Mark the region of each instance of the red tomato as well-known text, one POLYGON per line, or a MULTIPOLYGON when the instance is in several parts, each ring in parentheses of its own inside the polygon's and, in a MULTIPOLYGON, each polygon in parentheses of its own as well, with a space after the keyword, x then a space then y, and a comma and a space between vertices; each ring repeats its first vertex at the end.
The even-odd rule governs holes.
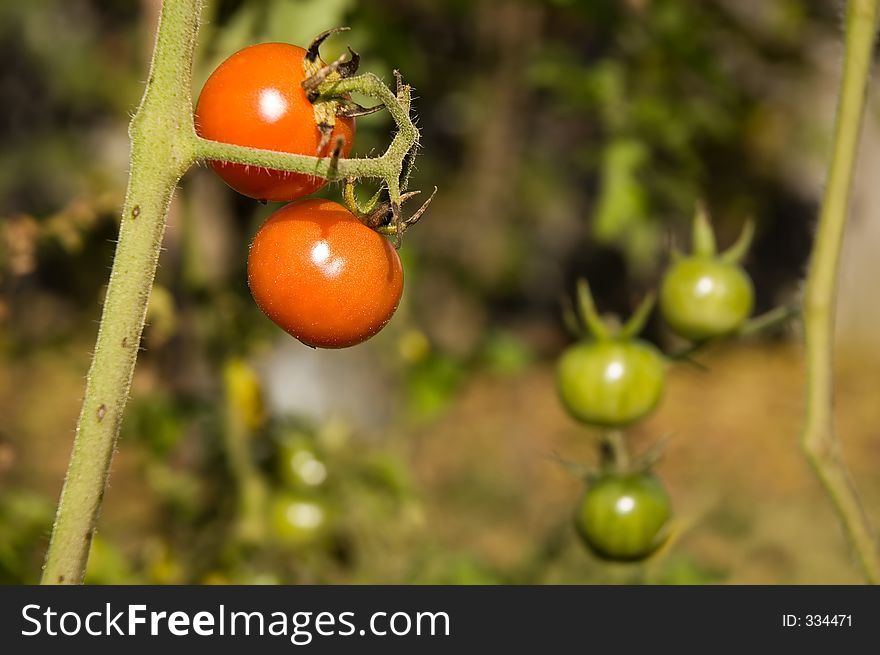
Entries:
MULTIPOLYGON (((317 152, 322 137, 314 118, 313 107, 301 86, 304 77, 303 62, 306 51, 298 46, 282 43, 265 43, 248 47, 230 56, 208 78, 198 100, 195 112, 196 132, 206 139, 239 145, 306 155, 329 155, 337 136, 345 139, 342 156, 348 156, 353 142, 355 128, 354 119, 338 117, 328 144, 321 153, 317 152)), ((323 178, 222 162, 210 162, 211 166, 226 183, 238 192, 257 199, 275 201, 294 200, 317 191, 327 182, 323 178)))
POLYGON ((398 254, 388 240, 363 224, 347 209, 335 202, 319 199, 305 199, 287 205, 274 213, 259 230, 252 245, 248 260, 248 276, 251 292, 258 306, 272 320, 286 331, 307 345, 328 348, 340 348, 357 344, 377 333, 390 319, 397 307, 403 290, 403 272, 398 254))

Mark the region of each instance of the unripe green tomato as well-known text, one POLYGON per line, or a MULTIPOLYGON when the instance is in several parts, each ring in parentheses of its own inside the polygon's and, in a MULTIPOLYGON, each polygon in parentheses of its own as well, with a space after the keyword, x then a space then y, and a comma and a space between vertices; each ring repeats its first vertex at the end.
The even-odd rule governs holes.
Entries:
POLYGON ((571 415, 584 423, 606 427, 618 427, 633 423, 651 412, 660 401, 665 384, 665 362, 661 354, 652 344, 639 340, 600 340, 576 344, 565 351, 558 364, 558 388, 562 402, 571 415))
POLYGON ((660 307, 665 320, 677 334, 692 340, 700 340, 728 334, 738 329, 751 313, 754 300, 754 289, 750 278, 739 265, 712 258, 694 256, 681 259, 671 265, 663 279, 660 292, 660 307))
POLYGON ((329 508, 322 502, 311 498, 286 493, 282 493, 274 498, 271 505, 271 526, 274 536, 281 542, 296 546, 306 545, 315 543, 322 539, 327 534, 330 524, 329 508))
POLYGON ((279 450, 278 464, 280 477, 291 490, 307 490, 319 488, 323 485, 327 477, 327 467, 311 446, 303 442, 293 441, 282 445, 279 450))
POLYGON ((636 561, 648 557, 664 543, 667 537, 667 525, 671 515, 671 502, 664 488, 657 478, 649 473, 607 475, 590 484, 576 512, 575 523, 578 532, 585 543, 598 557, 613 561, 636 561))

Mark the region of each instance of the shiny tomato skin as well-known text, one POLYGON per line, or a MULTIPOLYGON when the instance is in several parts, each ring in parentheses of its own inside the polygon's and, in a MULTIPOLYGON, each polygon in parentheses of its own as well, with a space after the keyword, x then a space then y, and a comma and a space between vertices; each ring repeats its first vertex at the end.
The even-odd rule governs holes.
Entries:
POLYGON ((751 313, 754 302, 754 289, 751 279, 739 265, 708 257, 693 256, 684 258, 672 264, 662 280, 660 294, 660 308, 665 319, 675 333, 692 340, 699 341, 732 333, 741 327, 751 313))
POLYGON ((652 554, 666 541, 668 534, 668 524, 672 514, 670 499, 660 481, 650 473, 634 473, 630 474, 608 474, 590 483, 575 514, 575 526, 584 543, 598 556, 607 560, 624 562, 641 560, 652 554))
POLYGON ((291 335, 310 346, 328 348, 343 348, 360 343, 377 333, 390 319, 397 307, 403 291, 403 270, 398 254, 388 240, 363 224, 350 212, 338 203, 321 199, 304 199, 284 206, 274 213, 259 230, 252 244, 248 259, 248 280, 255 302, 267 316, 291 335))
POLYGON ((640 340, 615 339, 584 342, 569 347, 560 358, 557 371, 557 386, 562 403, 572 416, 586 424, 603 427, 622 427, 633 423, 653 411, 660 401, 665 387, 666 365, 661 353, 651 344, 640 340))
MULTIPOLYGON (((314 118, 313 107, 302 88, 304 48, 284 43, 264 43, 251 46, 237 52, 220 64, 207 80, 200 94, 195 111, 196 132, 206 139, 245 146, 306 155, 328 155, 336 137, 341 136, 345 139, 342 155, 347 157, 352 147, 355 130, 354 119, 338 117, 329 144, 318 154, 321 135, 314 118)), ((224 162, 213 161, 209 164, 229 186, 246 196, 266 201, 291 201, 313 193, 327 183, 323 178, 224 162)))

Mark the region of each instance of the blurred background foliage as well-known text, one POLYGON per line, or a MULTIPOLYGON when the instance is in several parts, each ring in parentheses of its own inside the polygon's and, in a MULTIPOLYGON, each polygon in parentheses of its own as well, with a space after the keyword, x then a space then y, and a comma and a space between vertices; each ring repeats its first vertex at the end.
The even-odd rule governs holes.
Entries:
MULTIPOLYGON (((859 579, 829 507, 795 448, 801 408, 801 364, 792 335, 719 349, 703 358, 709 371, 674 366, 667 400, 658 415, 631 433, 637 450, 673 433, 661 470, 677 508, 677 539, 643 566, 608 566, 593 559, 576 541, 569 520, 583 483, 559 461, 594 462, 596 440, 562 414, 553 387, 553 360, 570 340, 560 320, 560 302, 581 275, 589 278, 603 310, 625 314, 658 282, 671 245, 686 246, 689 220, 698 197, 711 206, 722 245, 731 242, 747 215, 756 219, 759 238, 747 263, 758 290, 759 312, 792 296, 806 260, 828 144, 839 38, 840 1, 684 0, 214 0, 206 3, 194 77, 194 95, 218 61, 250 43, 276 40, 303 44, 329 26, 353 28, 325 43, 323 57, 333 59, 349 44, 363 56, 362 67, 389 79, 396 67, 414 87, 423 146, 413 187, 441 189, 426 219, 408 235, 402 251, 407 277, 405 300, 391 324, 368 344, 344 352, 312 351, 284 335, 252 305, 245 278, 247 243, 272 209, 235 195, 204 169, 191 170, 176 193, 133 390, 86 581, 98 583, 234 583, 851 582, 859 579)), ((0 3, 0 364, 0 583, 36 582, 66 462, 112 253, 128 166, 126 124, 143 90, 158 0, 34 0, 0 3)), ((859 352, 858 366, 842 367, 841 426, 872 513, 880 504, 875 361, 859 352)), ((359 120, 355 154, 382 152, 392 121, 380 114, 359 120)), ((662 345, 675 345, 655 321, 647 335, 662 345)))

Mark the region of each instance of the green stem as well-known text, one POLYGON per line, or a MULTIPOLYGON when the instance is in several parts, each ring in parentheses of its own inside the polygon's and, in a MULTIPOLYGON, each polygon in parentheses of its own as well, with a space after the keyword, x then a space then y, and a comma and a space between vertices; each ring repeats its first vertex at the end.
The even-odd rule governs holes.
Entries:
POLYGON ((801 308, 799 303, 795 302, 776 307, 750 319, 746 322, 733 334, 717 337, 695 342, 667 356, 669 360, 676 361, 684 360, 694 362, 689 358, 709 347, 732 337, 746 337, 753 336, 772 329, 785 323, 801 314, 801 308))
POLYGON ((863 509, 854 483, 842 457, 841 446, 835 432, 833 421, 833 372, 834 316, 840 253, 849 204, 849 198, 871 66, 878 11, 879 0, 849 0, 847 9, 845 59, 835 126, 832 158, 807 279, 803 311, 806 342, 807 376, 807 399, 806 418, 802 436, 802 447, 835 507, 850 542, 870 583, 880 583, 880 551, 868 518, 863 509))
POLYGON ((399 83, 397 96, 374 75, 368 74, 321 86, 320 92, 355 92, 379 99, 388 109, 397 124, 397 133, 385 154, 378 158, 341 160, 336 167, 330 159, 275 152, 213 142, 198 138, 194 127, 191 92, 191 70, 203 0, 166 0, 162 6, 148 82, 140 105, 131 122, 131 167, 117 246, 72 453, 59 504, 42 577, 43 584, 76 584, 82 581, 111 462, 131 384, 152 285, 155 275, 172 192, 186 170, 198 160, 215 159, 335 179, 348 176, 384 179, 393 203, 400 199, 400 178, 405 177, 408 159, 418 144, 418 133, 409 116, 410 88, 399 83))
POLYGON ((620 473, 627 472, 630 467, 630 457, 627 448, 623 432, 619 430, 606 430, 601 433, 600 438, 600 453, 601 465, 603 470, 610 470, 616 473, 620 473))
POLYGON ((753 336, 782 325, 801 314, 800 302, 797 302, 778 306, 747 321, 737 332, 737 336, 744 337, 753 336))
POLYGON ((335 181, 349 177, 382 177, 389 167, 383 158, 359 159, 341 159, 334 167, 330 158, 318 158, 309 156, 252 148, 208 140, 198 137, 193 137, 199 160, 219 160, 236 163, 251 164, 258 160, 266 168, 304 173, 335 181))
POLYGON ((68 470, 62 491, 42 578, 44 584, 81 584, 114 449, 128 395, 164 231, 166 215, 174 187, 196 156, 186 135, 191 122, 189 73, 197 30, 201 0, 180 0, 163 4, 151 70, 144 97, 131 123, 131 169, 116 252, 68 470))

